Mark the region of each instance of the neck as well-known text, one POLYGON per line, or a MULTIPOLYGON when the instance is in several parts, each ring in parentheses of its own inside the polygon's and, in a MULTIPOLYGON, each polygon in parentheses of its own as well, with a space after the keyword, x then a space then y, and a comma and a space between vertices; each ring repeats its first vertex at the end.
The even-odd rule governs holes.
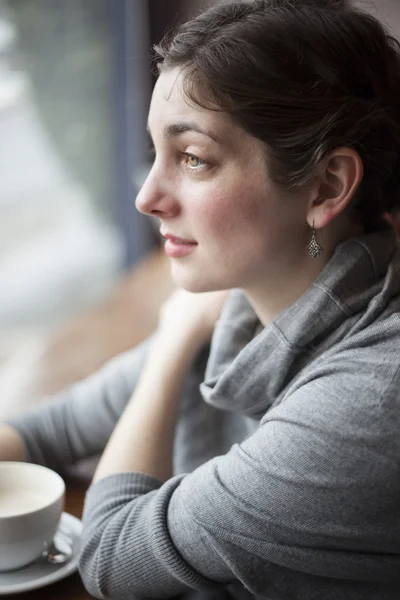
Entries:
POLYGON ((314 265, 304 265, 289 275, 285 273, 274 278, 272 284, 270 279, 243 290, 249 302, 252 306, 261 323, 265 326, 272 322, 277 315, 303 295, 317 277, 327 262, 317 259, 314 265))
POLYGON ((323 248, 323 252, 318 258, 314 259, 303 249, 301 261, 296 261, 286 269, 282 269, 273 276, 264 276, 253 285, 247 286, 243 291, 258 317, 261 323, 266 327, 276 316, 302 296, 317 278, 332 256, 337 246, 346 240, 364 233, 363 227, 356 225, 350 225, 346 230, 341 229, 325 228, 321 244, 323 248))

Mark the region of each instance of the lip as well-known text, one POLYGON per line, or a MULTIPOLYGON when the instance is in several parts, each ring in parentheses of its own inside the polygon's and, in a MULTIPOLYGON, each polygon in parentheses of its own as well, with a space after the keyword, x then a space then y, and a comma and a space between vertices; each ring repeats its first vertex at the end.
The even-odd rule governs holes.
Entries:
POLYGON ((163 233, 161 230, 160 233, 166 240, 170 240, 175 243, 178 244, 196 244, 198 243, 193 240, 181 238, 178 237, 168 233, 163 233))
POLYGON ((198 244, 191 240, 187 240, 173 236, 169 234, 161 234, 166 240, 164 247, 165 252, 169 257, 174 258, 178 258, 186 256, 192 253, 198 244))

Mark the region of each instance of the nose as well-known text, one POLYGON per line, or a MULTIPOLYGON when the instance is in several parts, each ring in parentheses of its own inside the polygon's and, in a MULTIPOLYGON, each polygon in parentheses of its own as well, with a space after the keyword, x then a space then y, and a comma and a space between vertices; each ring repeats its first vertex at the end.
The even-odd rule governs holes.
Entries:
POLYGON ((175 216, 179 213, 179 203, 174 195, 167 182, 162 178, 153 165, 153 167, 148 175, 137 196, 135 201, 136 209, 143 214, 160 217, 175 216))

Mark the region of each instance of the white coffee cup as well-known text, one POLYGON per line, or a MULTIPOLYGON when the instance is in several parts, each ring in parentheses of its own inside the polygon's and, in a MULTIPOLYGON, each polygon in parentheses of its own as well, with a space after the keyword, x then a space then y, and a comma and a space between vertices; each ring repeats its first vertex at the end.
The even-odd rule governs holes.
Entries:
POLYGON ((29 463, 17 462, 0 462, 0 571, 8 571, 17 569, 27 565, 37 559, 52 541, 55 535, 64 506, 65 496, 65 484, 62 478, 55 472, 48 468, 29 463))

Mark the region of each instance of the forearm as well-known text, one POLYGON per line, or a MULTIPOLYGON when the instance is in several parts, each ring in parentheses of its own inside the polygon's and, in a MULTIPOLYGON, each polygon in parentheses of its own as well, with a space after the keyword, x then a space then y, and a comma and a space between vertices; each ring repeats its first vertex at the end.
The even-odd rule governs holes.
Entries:
POLYGON ((175 427, 180 396, 184 379, 198 347, 188 339, 173 339, 161 332, 156 338, 144 367, 137 386, 120 420, 115 428, 101 459, 93 480, 94 483, 109 475, 129 471, 145 473, 163 481, 172 477, 172 459, 175 427))
POLYGON ((149 339, 131 351, 117 357, 106 365, 97 373, 73 386, 56 396, 48 398, 46 402, 25 413, 6 420, 7 424, 17 431, 24 444, 27 456, 26 460, 60 470, 76 461, 102 452, 137 383, 152 339, 149 339))
POLYGON ((24 445, 22 439, 15 429, 5 424, 0 424, 0 461, 20 461, 22 462, 26 460, 24 445))

